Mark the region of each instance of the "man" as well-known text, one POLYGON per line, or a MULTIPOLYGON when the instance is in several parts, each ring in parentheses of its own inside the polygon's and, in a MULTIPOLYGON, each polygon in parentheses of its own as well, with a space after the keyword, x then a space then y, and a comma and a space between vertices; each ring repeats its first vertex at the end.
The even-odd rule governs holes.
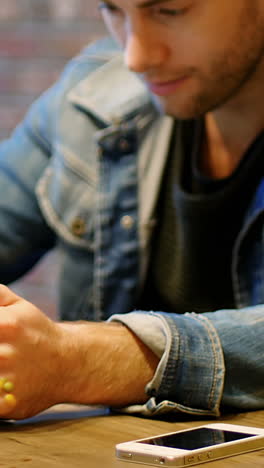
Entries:
POLYGON ((0 417, 24 418, 59 402, 100 403, 151 416, 169 411, 218 416, 222 409, 250 410, 264 407, 263 327, 264 273, 263 238, 264 192, 262 153, 263 149, 264 0, 234 0, 231 8, 229 0, 113 0, 99 4, 106 23, 118 46, 107 40, 93 46, 68 66, 60 81, 34 105, 23 123, 0 148, 1 160, 0 184, 2 191, 0 210, 1 281, 7 283, 26 271, 44 252, 56 245, 61 254, 60 307, 62 322, 54 323, 31 304, 16 296, 5 286, 1 286, 0 344, 0 366, 1 382, 0 417))

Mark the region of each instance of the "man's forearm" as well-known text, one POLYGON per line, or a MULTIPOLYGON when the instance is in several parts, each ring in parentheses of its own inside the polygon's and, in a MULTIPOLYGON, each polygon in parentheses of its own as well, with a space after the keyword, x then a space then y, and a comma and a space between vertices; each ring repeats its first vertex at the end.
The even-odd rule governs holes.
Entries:
POLYGON ((117 323, 97 323, 78 322, 74 323, 59 323, 62 333, 62 348, 65 359, 63 363, 64 399, 70 402, 89 404, 104 404, 114 406, 123 406, 131 404, 142 403, 148 399, 144 390, 147 383, 152 379, 159 360, 151 350, 147 347, 126 327, 117 323))

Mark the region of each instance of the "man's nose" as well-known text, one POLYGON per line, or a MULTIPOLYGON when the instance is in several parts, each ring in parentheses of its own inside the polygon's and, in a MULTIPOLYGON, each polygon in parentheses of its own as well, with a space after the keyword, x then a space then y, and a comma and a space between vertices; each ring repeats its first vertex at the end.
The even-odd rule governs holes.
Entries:
POLYGON ((150 70, 161 66, 167 60, 168 54, 168 50, 166 46, 157 38, 151 37, 153 38, 147 37, 147 34, 141 35, 135 33, 131 33, 126 41, 125 48, 125 62, 128 68, 132 71, 136 73, 144 73, 150 70))

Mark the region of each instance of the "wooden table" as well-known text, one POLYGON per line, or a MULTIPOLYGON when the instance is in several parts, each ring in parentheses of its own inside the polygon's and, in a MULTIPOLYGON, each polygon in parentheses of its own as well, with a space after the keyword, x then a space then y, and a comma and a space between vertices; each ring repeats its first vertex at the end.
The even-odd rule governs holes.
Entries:
MULTIPOLYGON (((115 458, 115 444, 121 442, 196 426, 214 421, 191 419, 186 420, 180 416, 173 421, 165 421, 151 420, 138 417, 118 414, 112 414, 106 409, 100 408, 64 406, 56 407, 34 418, 19 422, 0 422, 0 467, 11 468, 41 468, 45 467, 68 468, 139 468, 147 465, 136 464, 120 461, 115 458)), ((261 450, 200 465, 209 468, 259 468, 264 467, 264 450, 261 450)), ((259 411, 235 415, 231 415, 220 418, 222 422, 262 427, 264 426, 264 411, 259 411)))

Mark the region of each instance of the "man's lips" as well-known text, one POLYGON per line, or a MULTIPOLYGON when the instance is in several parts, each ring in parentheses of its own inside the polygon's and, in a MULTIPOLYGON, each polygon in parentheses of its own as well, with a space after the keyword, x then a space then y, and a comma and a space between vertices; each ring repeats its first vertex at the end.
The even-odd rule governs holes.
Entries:
POLYGON ((145 81, 151 93, 161 96, 164 96, 169 95, 175 92, 180 86, 184 84, 187 79, 187 75, 175 80, 170 81, 158 82, 145 81))

